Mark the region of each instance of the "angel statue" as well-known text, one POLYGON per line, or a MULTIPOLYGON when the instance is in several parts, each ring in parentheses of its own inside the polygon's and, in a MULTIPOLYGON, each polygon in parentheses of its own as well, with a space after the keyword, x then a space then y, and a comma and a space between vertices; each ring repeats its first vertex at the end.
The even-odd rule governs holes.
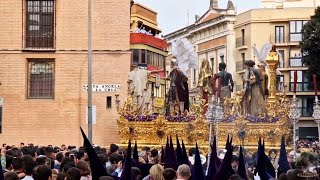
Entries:
POLYGON ((173 57, 171 61, 171 66, 172 70, 169 75, 170 83, 169 97, 170 105, 170 110, 175 112, 184 113, 185 111, 189 111, 189 91, 188 86, 189 70, 190 68, 197 69, 199 68, 198 61, 198 56, 194 49, 193 45, 185 38, 176 41, 172 43, 172 53, 173 57))
MULTIPOLYGON (((265 64, 263 65, 269 69, 269 66, 267 62, 266 61, 267 56, 268 54, 272 49, 272 45, 267 43, 263 45, 259 53, 258 49, 257 51, 256 45, 255 43, 253 47, 252 45, 252 48, 254 52, 255 57, 258 59, 260 65, 261 64, 265 64)), ((279 55, 280 63, 284 63, 283 58, 281 52, 280 54, 278 49, 277 52, 279 55)), ((281 73, 279 69, 277 69, 276 72, 277 75, 281 75, 281 73)))

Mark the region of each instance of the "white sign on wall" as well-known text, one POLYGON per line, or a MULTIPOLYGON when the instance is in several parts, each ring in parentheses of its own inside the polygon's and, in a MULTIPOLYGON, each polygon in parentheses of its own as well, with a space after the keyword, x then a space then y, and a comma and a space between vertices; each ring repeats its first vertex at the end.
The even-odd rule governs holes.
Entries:
MULTIPOLYGON (((92 124, 96 124, 96 106, 92 106, 92 124)), ((88 124, 88 106, 86 106, 86 124, 88 124)))
POLYGON ((1 97, 0 98, 0 106, 3 106, 4 99, 1 97))
MULTIPOLYGON (((93 84, 92 87, 92 91, 95 92, 115 92, 119 90, 120 89, 120 85, 118 84, 93 84)), ((83 88, 86 91, 88 91, 88 86, 89 85, 85 84, 84 83, 83 88)))

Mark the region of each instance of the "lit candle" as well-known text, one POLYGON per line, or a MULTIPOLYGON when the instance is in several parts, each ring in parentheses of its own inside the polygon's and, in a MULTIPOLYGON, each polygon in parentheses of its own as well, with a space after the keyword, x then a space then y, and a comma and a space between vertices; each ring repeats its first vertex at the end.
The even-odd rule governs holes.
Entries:
POLYGON ((316 75, 313 75, 314 87, 315 96, 317 96, 317 79, 316 75))
POLYGON ((297 71, 294 71, 294 94, 296 94, 297 80, 297 71))
POLYGON ((218 97, 221 97, 221 84, 222 78, 220 77, 218 81, 218 97))

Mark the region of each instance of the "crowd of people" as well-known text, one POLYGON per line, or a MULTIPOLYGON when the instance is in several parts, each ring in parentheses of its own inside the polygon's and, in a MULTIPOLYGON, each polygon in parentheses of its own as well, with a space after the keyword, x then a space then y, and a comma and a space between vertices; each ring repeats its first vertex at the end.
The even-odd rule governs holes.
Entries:
MULTIPOLYGON (((115 144, 111 144, 108 148, 103 148, 96 146, 87 147, 85 144, 83 147, 67 146, 63 145, 59 147, 55 147, 51 145, 41 147, 30 144, 26 145, 22 142, 19 147, 3 144, 1 151, 1 164, 3 173, 3 177, 7 180, 16 180, 20 179, 29 180, 88 180, 95 179, 92 173, 96 173, 93 164, 100 163, 105 171, 104 176, 100 176, 98 179, 105 180, 120 179, 125 170, 125 164, 127 156, 132 160, 130 169, 131 179, 140 180, 180 180, 197 179, 202 180, 205 175, 209 176, 210 166, 209 162, 215 164, 206 154, 202 154, 198 147, 189 149, 187 155, 187 162, 183 163, 171 164, 165 158, 165 153, 169 157, 168 143, 165 149, 152 149, 148 147, 144 147, 138 152, 136 146, 131 154, 131 150, 121 148, 115 144), (199 168, 197 168, 197 160, 201 165, 201 172, 199 177, 199 168), (94 162, 93 156, 97 156, 98 162, 94 162), (88 148, 92 148, 95 153, 91 154, 88 148)), ((292 151, 287 154, 286 160, 289 165, 285 173, 283 170, 283 163, 278 150, 271 149, 267 156, 274 169, 274 176, 269 179, 290 180, 307 180, 312 179, 319 180, 320 167, 319 158, 319 143, 305 140, 300 140, 297 142, 298 150, 296 154, 292 151)), ((214 177, 210 179, 220 180, 239 180, 245 179, 250 180, 256 179, 265 180, 266 178, 255 173, 259 166, 259 155, 261 164, 262 151, 251 153, 244 149, 234 146, 230 146, 225 149, 216 151, 217 155, 211 154, 220 160, 220 169, 216 168, 216 175, 223 168, 228 169, 229 165, 232 169, 224 172, 229 174, 227 179, 224 176, 214 177), (245 164, 246 174, 241 176, 241 164, 245 164), (230 163, 225 166, 225 162, 230 163), (229 153, 232 149, 232 154, 229 153), (229 158, 229 161, 224 160, 229 158)), ((179 154, 175 154, 173 159, 179 163, 179 154)), ((177 147, 174 153, 178 153, 179 145, 177 140, 177 147)), ((268 172, 268 167, 262 171, 268 172)), ((264 161, 266 165, 270 162, 264 161)), ((261 166, 258 172, 261 173, 261 166)))

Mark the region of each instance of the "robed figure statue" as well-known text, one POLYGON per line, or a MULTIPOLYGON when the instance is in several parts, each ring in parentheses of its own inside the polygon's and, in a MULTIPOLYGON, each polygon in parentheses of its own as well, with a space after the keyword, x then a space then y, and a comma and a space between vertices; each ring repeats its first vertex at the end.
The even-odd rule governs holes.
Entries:
POLYGON ((169 95, 174 111, 179 112, 179 114, 185 111, 189 111, 189 98, 188 79, 178 67, 177 65, 177 61, 174 57, 171 61, 172 72, 171 70, 169 77, 170 79, 170 86, 169 95))
POLYGON ((266 111, 266 106, 264 94, 262 86, 262 81, 261 74, 259 70, 254 68, 255 62, 251 60, 248 60, 244 62, 246 67, 245 72, 243 79, 244 83, 244 94, 243 101, 244 101, 243 105, 245 106, 244 109, 247 109, 247 114, 254 116, 257 116, 264 115, 266 111))
MULTIPOLYGON (((199 76, 198 85, 199 90, 200 88, 200 92, 202 95, 202 99, 206 100, 206 105, 208 102, 208 97, 213 94, 212 83, 211 84, 212 74, 212 70, 209 62, 207 59, 203 59, 201 63, 199 76)), ((206 111, 206 106, 204 111, 205 113, 206 111)))
POLYGON ((181 114, 189 110, 189 92, 188 83, 189 73, 190 69, 199 69, 198 56, 194 49, 194 46, 190 43, 188 39, 182 38, 172 42, 172 55, 173 57, 171 61, 171 71, 169 76, 170 82, 170 87, 168 99, 170 104, 170 113, 174 112, 176 114, 181 114))

